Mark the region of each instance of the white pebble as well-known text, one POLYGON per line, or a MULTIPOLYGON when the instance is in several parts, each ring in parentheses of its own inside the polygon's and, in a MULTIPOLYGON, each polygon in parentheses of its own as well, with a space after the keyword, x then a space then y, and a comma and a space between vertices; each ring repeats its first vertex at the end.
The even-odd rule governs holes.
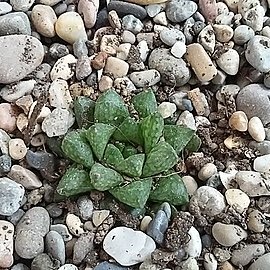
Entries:
POLYGON ((94 210, 92 216, 92 220, 93 224, 97 227, 102 224, 105 219, 109 216, 110 212, 109 210, 94 210))
POLYGON ((252 138, 258 142, 261 142, 265 140, 265 136, 266 136, 263 124, 259 117, 254 116, 249 120, 248 127, 248 131, 252 138))
POLYGON ((182 179, 184 183, 188 193, 190 196, 193 195, 198 188, 198 185, 195 179, 191 176, 183 176, 182 179))
POLYGON ((216 172, 217 174, 217 167, 212 163, 208 163, 204 165, 200 170, 198 174, 198 178, 203 181, 205 181, 215 174, 216 172))
POLYGON ((182 58, 182 57, 186 52, 186 46, 184 42, 178 41, 172 46, 171 51, 172 55, 176 57, 177 58, 182 58))
POLYGON ((66 224, 69 230, 73 235, 78 236, 79 236, 85 232, 83 228, 83 224, 78 216, 77 216, 73 214, 68 214, 66 218, 66 224))
POLYGON ((19 138, 17 138, 9 140, 9 154, 11 157, 12 158, 16 160, 20 160, 24 158, 27 152, 27 148, 23 140, 19 138))
POLYGON ((248 127, 248 119, 246 115, 243 111, 235 111, 231 116, 229 120, 229 126, 233 129, 243 132, 247 131, 248 127))
POLYGON ((220 56, 216 61, 218 66, 225 72, 230 75, 236 75, 239 69, 240 58, 238 53, 237 51, 233 49, 229 49, 229 50, 222 54, 220 56))
POLYGON ((249 196, 245 193, 239 189, 228 189, 225 193, 225 197, 227 201, 227 203, 237 211, 237 212, 242 213, 249 207, 250 201, 249 196))
POLYGON ((190 237, 190 239, 189 241, 184 247, 185 252, 191 257, 193 257, 195 258, 200 256, 202 249, 202 244, 199 232, 192 226, 189 231, 188 233, 190 237))
POLYGON ((205 270, 216 270, 218 266, 218 263, 215 257, 212 253, 207 252, 207 253, 204 254, 204 266, 205 270))
POLYGON ((140 226, 140 230, 144 232, 147 230, 149 224, 152 220, 152 217, 150 216, 144 216, 142 220, 141 221, 140 226))
POLYGON ((261 156, 255 158, 253 165, 254 170, 258 172, 265 173, 267 172, 270 173, 270 154, 265 155, 261 156))
POLYGON ((162 102, 158 107, 158 111, 164 119, 171 117, 176 111, 177 108, 175 104, 170 102, 162 102))

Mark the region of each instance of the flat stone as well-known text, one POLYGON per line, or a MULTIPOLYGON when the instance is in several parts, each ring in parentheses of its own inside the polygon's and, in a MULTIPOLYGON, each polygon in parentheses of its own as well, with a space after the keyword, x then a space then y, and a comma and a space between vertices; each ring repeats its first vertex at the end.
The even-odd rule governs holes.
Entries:
POLYGON ((6 216, 10 216, 16 212, 19 208, 21 204, 24 194, 24 190, 23 186, 13 181, 6 177, 2 177, 4 178, 0 178, 0 215, 6 216))
POLYGON ((187 51, 185 55, 186 60, 188 61, 197 77, 201 82, 207 82, 211 80, 216 76, 217 72, 217 70, 213 63, 211 59, 208 55, 203 47, 198 43, 194 43, 187 46, 187 51))
POLYGON ((0 36, 11 35, 19 34, 26 35, 31 35, 31 31, 30 22, 27 16, 24 12, 12 12, 14 13, 9 13, 5 15, 0 16, 0 36))
POLYGON ((181 86, 187 83, 189 80, 191 76, 190 71, 185 62, 181 59, 176 58, 171 55, 169 49, 157 48, 159 49, 154 49, 151 53, 149 57, 148 64, 150 69, 155 69, 160 72, 161 77, 161 81, 169 85, 181 86))
POLYGON ((248 269, 249 270, 259 270, 257 269, 264 270, 268 270, 270 266, 270 253, 268 253, 264 254, 265 255, 259 257, 256 261, 252 263, 248 269))
POLYGON ((247 232, 237 225, 226 224, 220 223, 222 222, 218 222, 214 224, 212 228, 212 232, 213 236, 217 242, 223 246, 228 247, 232 246, 236 244, 242 240, 247 237, 247 232))
POLYGON ((13 244, 14 228, 13 224, 9 222, 4 220, 0 220, 0 268, 8 268, 12 266, 13 262, 13 244))
POLYGON ((0 83, 6 84, 21 80, 38 67, 41 63, 43 59, 44 55, 44 51, 42 43, 37 39, 31 36, 25 35, 10 35, 1 37, 0 38, 0 57, 1 61, 0 78, 0 83), (27 54, 24 53, 27 51, 27 54))
POLYGON ((103 243, 103 247, 104 251, 114 258, 117 262, 123 266, 128 266, 137 264, 144 261, 151 256, 151 253, 155 250, 156 246, 154 240, 141 231, 135 231, 132 229, 124 227, 116 227, 109 232, 105 237, 103 243))
POLYGON ((135 72, 132 72, 129 76, 134 85, 140 88, 152 86, 156 84, 160 81, 160 74, 157 70, 153 69, 148 70, 135 72))
POLYGON ((264 125, 268 124, 270 121, 270 102, 268 97, 269 93, 268 88, 265 87, 261 84, 250 84, 241 89, 237 96, 236 100, 237 110, 244 111, 249 119, 255 116, 259 117, 264 125))

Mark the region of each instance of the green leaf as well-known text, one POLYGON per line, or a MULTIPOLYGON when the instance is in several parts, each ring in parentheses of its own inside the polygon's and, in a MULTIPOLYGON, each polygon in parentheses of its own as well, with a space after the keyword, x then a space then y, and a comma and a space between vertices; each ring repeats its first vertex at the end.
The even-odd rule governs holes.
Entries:
POLYGON ((95 189, 99 190, 100 191, 104 191, 114 187, 118 185, 123 182, 123 178, 122 177, 119 173, 112 169, 106 167, 98 163, 95 163, 92 167, 90 173, 90 177, 91 183, 95 189))
POLYGON ((134 97, 132 100, 133 105, 135 109, 138 113, 140 117, 140 118, 144 118, 153 113, 157 111, 157 104, 155 96, 152 90, 145 90, 135 96, 134 97))
POLYGON ((188 201, 188 194, 185 186, 180 176, 176 174, 172 175, 167 175, 169 176, 159 178, 155 188, 150 193, 150 194, 149 200, 156 202, 167 202, 174 205, 183 205, 187 203, 188 201))
POLYGON ((178 155, 183 149, 184 149, 191 139, 195 133, 195 131, 186 127, 177 125, 165 125, 164 127, 164 131, 163 135, 166 142, 167 142, 174 148, 178 155))
POLYGON ((114 126, 117 126, 121 124, 129 115, 129 113, 127 108, 123 100, 117 92, 111 89, 112 90, 108 90, 97 99, 95 108, 94 117, 96 121, 101 123, 110 124, 114 126))
POLYGON ((78 124, 79 128, 88 128, 94 121, 94 114, 95 102, 89 98, 82 96, 78 96, 74 101, 74 111, 76 120, 78 124))
POLYGON ((159 142, 151 151, 146 157, 146 161, 143 168, 143 176, 146 177, 156 175, 160 173, 168 170, 177 164, 178 158, 177 154, 171 145, 166 142, 159 142))
POLYGON ((116 168, 118 164, 119 164, 124 160, 123 156, 121 152, 117 147, 112 144, 108 144, 105 151, 104 156, 104 162, 109 165, 115 168, 116 168))
POLYGON ((71 196, 90 191, 94 189, 90 181, 90 180, 88 172, 83 169, 82 166, 78 165, 74 165, 68 169, 62 177, 56 189, 59 194, 65 196, 71 196))
POLYGON ((137 144, 141 144, 142 141, 140 137, 139 127, 139 123, 135 121, 136 120, 130 117, 127 117, 120 125, 115 131, 113 135, 113 138, 118 141, 125 142, 132 142, 137 144))
POLYGON ((87 141, 83 135, 85 131, 79 130, 77 131, 72 131, 67 134, 64 138, 61 146, 62 150, 67 157, 76 162, 83 165, 88 168, 90 168, 93 166, 94 162, 92 151, 90 146, 87 141))
POLYGON ((114 188, 108 191, 115 197, 115 198, 124 203, 132 207, 137 208, 143 208, 145 204, 148 199, 150 192, 152 183, 152 179, 150 178, 145 178, 147 179, 138 180, 130 183, 124 186, 114 188))
POLYGON ((106 124, 101 123, 97 123, 93 125, 89 128, 89 129, 85 131, 85 135, 88 141, 89 141, 93 151, 97 158, 100 160, 103 158, 104 152, 109 140, 115 129, 113 126, 106 124))
POLYGON ((141 120, 140 125, 140 131, 142 135, 144 141, 144 145, 145 153, 149 153, 153 147, 157 144, 159 140, 162 135, 164 126, 164 121, 160 113, 157 112, 152 114, 141 120))
POLYGON ((201 145, 201 140, 195 133, 194 135, 189 142, 185 148, 185 150, 189 152, 190 153, 198 151, 201 145))
POLYGON ((123 157, 126 158, 127 158, 138 153, 137 149, 134 147, 130 145, 127 145, 123 148, 122 153, 123 157))
POLYGON ((145 156, 145 154, 138 154, 130 156, 128 158, 124 160, 119 164, 118 164, 116 168, 121 172, 129 176, 134 177, 140 177, 142 173, 142 169, 144 164, 145 156))

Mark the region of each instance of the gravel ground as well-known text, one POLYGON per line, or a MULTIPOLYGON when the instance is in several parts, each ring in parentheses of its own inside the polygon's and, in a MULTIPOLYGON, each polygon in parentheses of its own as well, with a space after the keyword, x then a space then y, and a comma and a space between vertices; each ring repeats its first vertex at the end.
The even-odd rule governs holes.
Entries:
POLYGON ((78 269, 111 270, 170 270, 217 270, 270 270, 270 66, 270 34, 269 1, 249 0, 226 0, 217 2, 213 0, 130 0, 126 1, 80 0, 0 0, 0 229, 0 269, 23 270, 74 270, 78 269), (165 202, 159 206, 148 205, 144 211, 135 211, 118 202, 106 193, 93 191, 66 199, 56 193, 57 184, 71 162, 59 156, 59 144, 66 133, 76 127, 73 104, 76 97, 85 96, 95 100, 108 89, 114 88, 128 104, 132 96, 149 87, 153 89, 159 105, 158 109, 163 118, 195 130, 202 141, 201 149, 180 161, 175 168, 182 177, 190 199, 188 204, 177 208, 165 202))

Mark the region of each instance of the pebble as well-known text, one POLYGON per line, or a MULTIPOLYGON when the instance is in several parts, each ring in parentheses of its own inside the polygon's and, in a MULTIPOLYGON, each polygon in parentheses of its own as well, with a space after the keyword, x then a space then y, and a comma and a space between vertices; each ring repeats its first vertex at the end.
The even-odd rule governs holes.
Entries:
POLYGON ((110 56, 111 57, 108 57, 104 70, 106 71, 104 72, 110 73, 112 74, 114 78, 118 78, 123 77, 127 75, 129 68, 129 64, 124 61, 118 58, 110 56))
POLYGON ((44 169, 48 170, 54 168, 55 158, 53 154, 47 152, 39 151, 33 152, 32 150, 28 150, 26 156, 26 160, 29 166, 39 170, 44 169))
POLYGON ((166 13, 164 12, 160 12, 160 13, 156 15, 153 19, 153 21, 157 24, 164 26, 168 26, 168 21, 166 15, 166 13))
POLYGON ((219 191, 214 188, 207 186, 201 186, 203 187, 199 187, 191 198, 190 200, 190 204, 197 203, 203 215, 204 214, 210 216, 214 216, 219 214, 224 210, 226 206, 224 197, 219 191))
POLYGON ((204 266, 205 270, 216 270, 218 266, 218 263, 215 257, 212 253, 207 252, 207 253, 204 254, 204 266))
POLYGON ((122 28, 131 32, 134 34, 138 34, 143 28, 143 24, 139 19, 132 15, 127 15, 123 17, 122 22, 122 28))
POLYGON ((22 185, 26 189, 30 190, 34 189, 39 188, 42 186, 42 183, 36 175, 31 171, 19 165, 16 165, 16 164, 12 166, 10 172, 8 173, 8 177, 14 181, 22 185))
MULTIPOLYGON (((123 43, 127 43, 134 44, 136 40, 136 36, 131 32, 127 30, 124 30, 122 34, 122 41, 123 43)), ((114 2, 109 2, 112 3, 114 2)))
POLYGON ((17 225, 16 229, 15 248, 16 252, 21 258, 28 259, 32 259, 44 251, 44 242, 43 237, 49 232, 50 222, 50 218, 48 213, 46 209, 41 207, 33 207, 26 212, 17 225))
POLYGON ((189 128, 193 130, 197 130, 196 125, 196 124, 193 114, 187 110, 185 110, 185 111, 181 113, 176 123, 176 125, 184 126, 189 128))
POLYGON ((127 43, 124 43, 118 46, 120 47, 116 48, 115 51, 116 53, 116 49, 117 49, 116 57, 125 61, 128 59, 129 52, 131 47, 131 44, 127 43))
POLYGON ((185 45, 185 36, 182 31, 181 31, 177 29, 171 28, 173 29, 167 28, 166 28, 160 32, 160 38, 163 43, 169 46, 173 46, 177 41, 179 42, 183 42, 185 45))
POLYGON ((109 216, 110 212, 109 210, 94 210, 92 216, 92 220, 93 224, 97 227, 101 225, 105 219, 109 216))
POLYGON ((22 209, 18 209, 15 213, 10 216, 7 217, 7 220, 11 222, 13 225, 17 225, 17 224, 22 217, 25 213, 22 209))
POLYGON ((250 171, 240 171, 235 175, 235 179, 239 186, 241 190, 251 197, 263 196, 264 195, 269 196, 270 192, 265 181, 266 181, 265 177, 258 172, 250 171))
POLYGON ((152 217, 150 216, 144 216, 142 220, 141 221, 140 226, 140 230, 144 232, 146 232, 150 222, 152 221, 152 217))
POLYGON ((78 270, 78 269, 75 265, 71 264, 66 264, 62 266, 57 270, 78 270))
POLYGON ((205 115, 203 116, 207 116, 210 114, 210 110, 209 105, 207 101, 206 96, 201 92, 199 88, 197 88, 190 90, 187 94, 189 99, 190 99, 195 109, 197 114, 200 116, 205 115))
POLYGON ((45 243, 46 251, 55 259, 59 261, 60 261, 61 265, 65 263, 65 246, 64 241, 62 237, 58 232, 54 231, 49 231, 46 236, 45 239, 45 243))
POLYGON ((68 130, 73 124, 75 120, 73 115, 72 112, 66 109, 59 108, 55 108, 49 115, 45 117, 44 121, 42 123, 42 129, 46 134, 48 137, 52 137, 59 136, 66 134, 68 130))
MULTIPOLYGON (((115 55, 117 50, 121 51, 121 46, 119 49, 119 40, 117 36, 115 35, 103 35, 100 42, 100 51, 111 55, 115 55)), ((129 44, 127 42, 126 46, 129 45, 129 49, 131 45, 132 44, 129 44)), ((121 44, 122 46, 125 44, 121 44)))
POLYGON ((135 3, 141 5, 157 4, 160 3, 167 2, 167 0, 127 0, 127 2, 130 2, 135 3))
POLYGON ((9 13, 5 15, 0 16, 0 36, 12 35, 19 34, 27 35, 31 35, 31 29, 30 22, 27 16, 24 12, 12 12, 14 13, 9 13))
POLYGON ((216 61, 217 65, 225 72, 229 75, 236 75, 239 69, 240 58, 238 53, 237 51, 233 49, 229 49, 229 50, 220 55, 220 56, 216 61))
POLYGON ((248 63, 256 69, 262 72, 266 72, 270 71, 270 64, 268 60, 270 56, 270 40, 268 37, 257 35, 256 35, 250 39, 247 45, 247 47, 245 51, 245 56, 248 63))
POLYGON ((250 27, 246 25, 240 25, 235 28, 234 33, 233 39, 236 44, 238 45, 242 45, 248 42, 251 38, 255 36, 255 34, 254 30, 250 27))
POLYGON ((207 25, 199 32, 198 37, 198 42, 203 46, 205 50, 211 52, 209 53, 213 53, 215 48, 216 38, 214 30, 212 26, 211 25, 207 25))
POLYGON ((67 242, 72 240, 72 236, 69 232, 67 227, 65 226, 67 225, 61 224, 53 224, 55 225, 51 225, 50 229, 51 231, 55 231, 59 233, 63 238, 64 241, 67 242))
POLYGON ((214 30, 216 35, 216 39, 220 42, 226 43, 229 42, 232 38, 234 34, 234 31, 230 26, 226 25, 222 25, 217 24, 213 25, 213 27, 214 30))
POLYGON ((103 247, 104 251, 116 260, 120 264, 123 266, 130 266, 144 261, 148 258, 150 258, 151 254, 156 248, 154 240, 141 231, 134 231, 133 229, 125 227, 116 227, 109 232, 105 237, 103 243, 103 247))
POLYGON ((43 270, 52 269, 54 268, 54 264, 51 258, 48 254, 42 253, 38 255, 33 259, 33 260, 31 264, 31 270, 43 270))
POLYGON ((150 69, 155 69, 160 73, 162 82, 167 84, 168 85, 182 86, 188 82, 191 76, 189 68, 188 68, 186 63, 181 59, 172 56, 169 49, 157 48, 159 49, 154 49, 151 53, 148 60, 148 64, 150 69))
POLYGON ((79 265, 84 260, 88 253, 90 253, 94 248, 94 233, 90 232, 89 233, 83 234, 81 235, 75 243, 73 249, 73 263, 77 265, 79 265))
POLYGON ((142 40, 138 42, 137 48, 139 51, 140 57, 143 62, 145 62, 147 58, 149 53, 149 49, 148 44, 146 40, 142 40))
POLYGON ((195 179, 191 176, 187 175, 188 176, 183 176, 182 179, 184 183, 186 188, 189 195, 192 196, 198 188, 198 185, 195 179))
POLYGON ((44 50, 41 42, 37 39, 33 37, 26 35, 11 35, 0 37, 0 57, 1 61, 0 78, 0 83, 4 84, 8 84, 23 79, 37 67, 41 64, 44 56, 44 50), (28 52, 27 57, 24 54, 25 50, 28 52))
POLYGON ((225 197, 227 201, 227 203, 237 211, 237 212, 242 213, 249 207, 250 201, 248 195, 239 189, 228 189, 225 193, 225 197))
POLYGON ((189 255, 191 257, 196 258, 200 257, 200 255, 202 251, 202 244, 199 232, 197 231, 195 227, 192 226, 189 230, 188 232, 189 236, 189 242, 184 246, 184 250, 188 256, 189 255))
POLYGON ((90 0, 92 1, 86 0, 80 0, 78 4, 78 10, 79 14, 81 14, 85 24, 86 28, 91 28, 95 25, 97 17, 97 13, 99 9, 99 0, 90 0))
POLYGON ((230 262, 226 261, 223 263, 222 263, 218 269, 221 270, 235 270, 235 269, 230 262))
POLYGON ((212 234, 216 241, 223 246, 228 247, 230 247, 236 244, 242 240, 247 237, 247 232, 237 225, 228 224, 224 224, 220 222, 218 222, 213 225, 212 230, 212 234))
POLYGON ((0 2, 0 15, 3 15, 8 13, 12 11, 12 6, 8 3, 4 2, 0 2))
POLYGON ((260 142, 259 143, 254 141, 252 141, 249 143, 249 147, 253 149, 257 149, 255 150, 259 151, 259 154, 262 155, 270 154, 270 141, 266 141, 260 142))
POLYGON ((257 269, 264 270, 268 270, 270 266, 270 253, 268 253, 264 254, 265 255, 259 257, 256 261, 252 263, 248 269, 249 270, 259 270, 257 269))
POLYGON ((248 229, 254 232, 258 233, 262 233, 264 231, 265 227, 265 220, 264 216, 260 211, 255 209, 256 210, 252 210, 248 215, 247 223, 248 229))
POLYGON ((252 138, 258 142, 260 142, 264 141, 266 136, 263 124, 260 118, 255 116, 251 118, 248 123, 248 131, 252 138))
POLYGON ((10 3, 12 7, 15 11, 23 11, 25 12, 29 10, 33 4, 34 4, 35 0, 10 0, 10 3))
MULTIPOLYGON (((97 265, 92 269, 95 270, 128 270, 128 268, 126 267, 122 267, 112 263, 110 263, 106 261, 102 262, 97 265)), ((149 270, 151 270, 150 268, 149 270)))
POLYGON ((0 119, 0 129, 1 129, 7 132, 13 132, 16 128, 16 118, 17 112, 15 106, 11 104, 7 103, 1 103, 0 106, 0 115, 2 116, 0 119))
POLYGON ((248 129, 248 119, 246 115, 243 111, 235 111, 231 116, 229 120, 229 125, 232 129, 237 130, 243 132, 247 131, 248 129))
POLYGON ((166 214, 163 210, 158 210, 158 211, 152 220, 149 224, 147 228, 147 235, 148 235, 154 239, 157 243, 161 245, 163 242, 165 236, 164 234, 168 227, 169 220, 166 214))
POLYGON ((167 4, 151 4, 147 6, 146 5, 145 9, 149 17, 153 18, 154 17, 165 9, 166 5, 167 4))
POLYGON ((25 265, 21 263, 19 263, 17 264, 12 266, 11 270, 29 270, 29 268, 25 265))
POLYGON ((132 15, 139 19, 140 20, 144 20, 147 15, 146 9, 139 5, 138 4, 130 3, 123 1, 110 1, 107 6, 108 11, 116 11, 119 17, 123 17, 127 15, 132 15))
POLYGON ((186 46, 183 42, 179 41, 176 41, 172 47, 170 51, 173 56, 177 58, 182 58, 183 56, 186 52, 186 46))
POLYGON ((44 5, 35 5, 32 10, 31 14, 31 18, 34 26, 37 31, 37 32, 46 37, 53 37, 56 35, 55 28, 55 24, 57 20, 56 14, 55 13, 52 7, 44 5))
POLYGON ((261 173, 270 173, 270 154, 265 155, 261 156, 255 158, 253 165, 254 170, 261 173))
POLYGON ((170 102, 162 102, 158 107, 158 111, 161 115, 163 118, 164 119, 171 117, 176 112, 177 108, 175 104, 170 102))
POLYGON ((81 17, 78 13, 71 11, 72 12, 67 12, 60 15, 57 20, 55 26, 55 30, 58 36, 65 41, 71 44, 75 43, 77 40, 82 39, 87 40, 87 35, 85 30, 84 23, 81 17))
POLYGON ((80 196, 77 201, 77 205, 79 210, 80 216, 83 220, 88 220, 92 217, 93 211, 94 205, 93 207, 93 202, 86 196, 80 196))
POLYGON ((102 76, 99 82, 99 90, 102 92, 104 92, 109 89, 113 87, 113 80, 108 76, 102 76))
POLYGON ((166 14, 168 19, 172 22, 182 22, 191 17, 197 10, 197 8, 198 8, 196 3, 192 1, 180 0, 171 0, 173 1, 169 1, 166 7, 166 14))
POLYGON ((201 82, 207 82, 211 80, 216 76, 217 72, 217 70, 212 61, 203 47, 198 43, 194 43, 187 46, 187 51, 185 55, 186 60, 188 61, 190 65, 197 77, 201 82))
POLYGON ((270 102, 268 96, 268 92, 267 94, 268 89, 261 84, 249 84, 241 89, 237 96, 236 100, 237 110, 240 111, 244 111, 249 119, 255 116, 259 117, 264 125, 268 124, 270 121, 270 102), (256 93, 256 95, 253 94, 256 93))
POLYGON ((198 178, 203 181, 205 181, 215 174, 217 173, 217 169, 216 165, 215 165, 212 163, 208 163, 206 164, 202 167, 198 173, 198 178))
POLYGON ((8 268, 12 266, 13 262, 13 244, 14 228, 13 224, 9 222, 4 220, 0 220, 0 268, 8 268))
POLYGON ((0 191, 1 189, 0 198, 0 215, 6 216, 10 216, 16 212, 19 208, 21 204, 24 194, 24 190, 23 186, 17 183, 6 177, 2 177, 0 183, 0 191))
POLYGON ((10 170, 12 165, 12 161, 10 157, 11 156, 9 156, 5 154, 0 156, 0 176, 3 176, 7 174, 10 170))
POLYGON ((161 79, 160 74, 157 70, 153 69, 148 70, 135 72, 132 72, 129 76, 129 77, 135 86, 141 88, 152 86, 158 83, 160 80, 161 79))
POLYGON ((265 253, 265 249, 263 244, 249 244, 243 247, 244 248, 234 250, 232 253, 231 261, 234 265, 239 266, 245 266, 249 264, 250 262, 258 257, 263 255, 265 253))
POLYGON ((192 257, 189 257, 188 259, 182 262, 181 261, 180 267, 181 265, 181 269, 190 270, 199 270, 199 267, 196 259, 192 257))
POLYGON ((56 203, 52 203, 46 206, 46 210, 47 210, 50 216, 50 217, 55 218, 60 217, 62 215, 63 211, 63 210, 60 205, 59 205, 56 203))
POLYGON ((10 140, 9 141, 9 154, 12 159, 16 160, 20 160, 24 158, 27 152, 27 148, 23 140, 19 138, 15 138, 10 140))
POLYGON ((69 213, 66 217, 66 224, 68 228, 72 235, 79 236, 84 233, 83 224, 78 216, 69 213))

